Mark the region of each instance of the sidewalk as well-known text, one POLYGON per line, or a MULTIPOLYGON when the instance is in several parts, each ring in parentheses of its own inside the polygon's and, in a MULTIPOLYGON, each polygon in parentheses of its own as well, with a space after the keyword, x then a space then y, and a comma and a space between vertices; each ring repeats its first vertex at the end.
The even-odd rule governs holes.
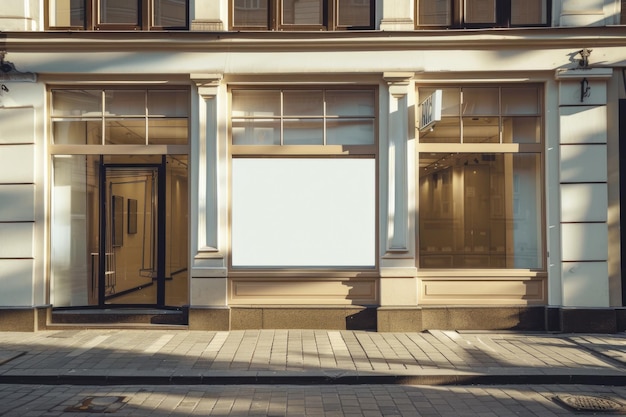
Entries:
POLYGON ((626 333, 612 335, 433 331, 422 333, 380 333, 360 331, 292 330, 257 330, 222 332, 176 330, 79 329, 73 330, 51 330, 32 333, 0 332, 0 384, 7 384, 145 385, 184 384, 224 385, 235 384, 400 384, 423 385, 515 384, 553 384, 626 385, 626 333))

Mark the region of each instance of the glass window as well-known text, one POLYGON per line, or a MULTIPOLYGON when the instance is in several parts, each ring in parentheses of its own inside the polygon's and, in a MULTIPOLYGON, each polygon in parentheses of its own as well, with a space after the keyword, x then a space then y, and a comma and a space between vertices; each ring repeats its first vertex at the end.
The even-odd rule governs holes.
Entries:
POLYGON ((335 90, 257 90, 237 89, 232 91, 232 140, 235 145, 373 145, 375 141, 375 89, 335 90))
MULTIPOLYGON (((428 144, 428 151, 422 150, 419 144, 419 244, 421 268, 508 268, 543 269, 542 244, 542 111, 540 86, 523 86, 442 88, 442 119, 420 131, 418 142, 428 144), (520 147, 509 147, 509 143, 518 143, 520 147), (463 152, 466 143, 473 147, 463 152)), ((421 100, 440 88, 419 88, 421 100)))
POLYGON ((441 119, 420 132, 420 141, 424 143, 540 143, 541 134, 541 121, 540 88, 535 86, 498 87, 434 88, 420 88, 420 96, 425 98, 433 94, 437 90, 442 90, 442 98, 441 119))
POLYGON ((282 29, 337 30, 358 28, 363 29, 373 29, 373 12, 374 0, 231 0, 232 8, 231 27, 238 30, 253 29, 278 30, 282 29))
POLYGON ((186 21, 187 11, 187 0, 153 0, 154 9, 153 16, 153 26, 158 27, 186 27, 187 23, 186 21))
POLYGON ((424 268, 525 268, 536 269, 542 267, 541 244, 541 197, 540 154, 496 154, 433 153, 420 156, 419 188, 420 192, 420 227, 419 232, 420 266, 424 268))
POLYGON ((414 0, 417 2, 416 9, 416 26, 423 28, 435 27, 448 28, 463 28, 529 26, 547 26, 550 22, 551 0, 414 0))
POLYGON ((48 27, 52 29, 79 29, 94 30, 113 29, 117 30, 124 29, 131 30, 172 29, 188 29, 188 0, 46 0, 48 11, 48 27))
POLYGON ((57 89, 52 91, 52 116, 53 138, 55 144, 91 145, 163 144, 183 145, 188 143, 189 129, 188 123, 189 107, 189 93, 185 90, 135 90, 114 89, 71 90, 57 89))
POLYGON ((138 25, 139 21, 139 6, 137 2, 126 0, 99 0, 99 23, 106 24, 138 25))

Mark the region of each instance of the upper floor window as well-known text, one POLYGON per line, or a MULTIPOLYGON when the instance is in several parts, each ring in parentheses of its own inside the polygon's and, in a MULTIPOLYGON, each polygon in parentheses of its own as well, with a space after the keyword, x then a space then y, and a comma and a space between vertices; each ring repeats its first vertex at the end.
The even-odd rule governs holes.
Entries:
POLYGON ((550 20, 551 0, 417 0, 417 9, 416 23, 419 28, 451 28, 513 27, 530 26, 545 26, 549 24, 550 20))
POLYGON ((372 29, 374 25, 373 19, 374 13, 373 6, 375 0, 231 0, 231 28, 239 30, 337 30, 372 29))
POLYGON ((48 0, 48 26, 53 29, 120 30, 163 30, 186 29, 188 25, 188 0, 48 0))

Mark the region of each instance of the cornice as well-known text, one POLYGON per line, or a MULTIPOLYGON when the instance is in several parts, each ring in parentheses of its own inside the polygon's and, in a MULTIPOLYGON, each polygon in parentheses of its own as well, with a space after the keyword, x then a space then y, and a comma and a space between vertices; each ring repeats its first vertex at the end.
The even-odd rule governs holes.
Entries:
POLYGON ((401 32, 379 31, 295 32, 223 32, 167 31, 142 32, 130 31, 53 31, 31 32, 0 32, 0 49, 10 52, 107 52, 130 51, 153 52, 228 52, 335 51, 451 50, 466 49, 536 49, 626 46, 626 26, 607 26, 609 27, 461 30, 421 31, 401 32))

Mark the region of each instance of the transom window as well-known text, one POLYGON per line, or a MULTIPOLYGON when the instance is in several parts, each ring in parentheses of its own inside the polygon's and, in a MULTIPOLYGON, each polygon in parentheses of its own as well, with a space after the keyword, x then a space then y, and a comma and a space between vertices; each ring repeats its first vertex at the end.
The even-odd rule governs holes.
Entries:
POLYGON ((232 19, 231 23, 232 29, 243 30, 338 30, 361 29, 373 29, 374 5, 374 0, 231 0, 232 19))
POLYGON ((545 26, 549 24, 550 20, 551 0, 417 0, 416 10, 417 14, 416 23, 419 28, 469 28, 492 27, 539 26, 545 26))
POLYGON ((232 89, 232 145, 375 145, 375 89, 370 89, 314 89, 310 90, 288 89, 232 89))
POLYGON ((188 141, 189 94, 187 90, 169 89, 134 89, 130 90, 118 89, 52 89, 52 124, 54 145, 186 145, 188 141))
POLYGON ((48 14, 48 26, 53 29, 120 30, 156 30, 165 29, 169 30, 180 29, 188 29, 188 0, 48 0, 47 10, 48 14))
POLYGON ((441 120, 425 117, 429 124, 420 126, 418 150, 419 154, 419 241, 421 268, 476 268, 539 269, 543 267, 543 185, 542 162, 543 144, 543 121, 542 88, 536 85, 510 85, 512 86, 428 87, 418 89, 423 106, 432 105, 434 95, 441 99, 441 120))

